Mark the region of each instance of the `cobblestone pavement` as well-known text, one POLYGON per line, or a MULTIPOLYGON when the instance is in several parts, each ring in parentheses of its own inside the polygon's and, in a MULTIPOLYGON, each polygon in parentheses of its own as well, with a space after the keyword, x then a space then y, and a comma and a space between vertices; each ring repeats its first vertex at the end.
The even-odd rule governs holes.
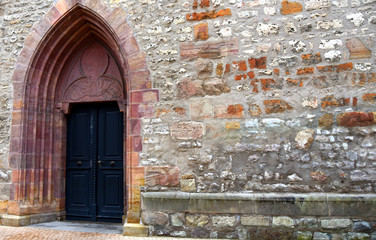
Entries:
MULTIPOLYGON (((129 237, 118 234, 91 233, 81 232, 68 231, 54 230, 42 229, 26 227, 14 227, 0 226, 0 239, 3 240, 79 240, 83 239, 98 240, 135 240, 146 239, 142 237, 129 237)), ((149 237, 148 240, 159 240, 168 239, 170 240, 175 238, 153 237, 149 237)))

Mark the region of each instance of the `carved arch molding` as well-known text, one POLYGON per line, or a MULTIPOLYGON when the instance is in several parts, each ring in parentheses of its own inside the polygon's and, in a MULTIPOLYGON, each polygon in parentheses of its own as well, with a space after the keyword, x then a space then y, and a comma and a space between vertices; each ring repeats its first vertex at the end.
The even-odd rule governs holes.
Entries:
POLYGON ((10 156, 9 161, 13 176, 10 200, 8 202, 7 215, 25 215, 49 212, 63 212, 65 208, 66 115, 71 104, 85 102, 117 101, 120 109, 124 114, 124 141, 125 150, 124 155, 125 183, 124 214, 128 215, 127 222, 139 222, 140 208, 139 192, 140 188, 135 179, 140 176, 138 164, 138 152, 142 150, 140 133, 130 131, 146 113, 134 110, 141 106, 147 110, 152 103, 150 95, 158 102, 158 91, 150 88, 150 80, 145 57, 145 53, 141 52, 126 19, 126 12, 120 8, 110 9, 97 1, 73 0, 58 0, 49 12, 35 26, 25 42, 25 46, 19 56, 13 76, 14 95, 13 116, 11 130, 10 156), (143 93, 149 97, 143 98, 143 93), (137 163, 132 165, 126 162, 137 163))

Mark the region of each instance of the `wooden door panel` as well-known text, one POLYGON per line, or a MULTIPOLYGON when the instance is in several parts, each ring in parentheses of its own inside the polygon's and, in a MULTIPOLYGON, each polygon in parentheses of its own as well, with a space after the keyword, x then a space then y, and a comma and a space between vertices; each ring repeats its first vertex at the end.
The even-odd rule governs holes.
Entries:
POLYGON ((74 106, 68 121, 67 174, 67 196, 66 207, 68 219, 96 220, 121 222, 123 213, 123 119, 122 114, 119 110, 116 103, 108 103, 104 104, 83 104, 74 106))

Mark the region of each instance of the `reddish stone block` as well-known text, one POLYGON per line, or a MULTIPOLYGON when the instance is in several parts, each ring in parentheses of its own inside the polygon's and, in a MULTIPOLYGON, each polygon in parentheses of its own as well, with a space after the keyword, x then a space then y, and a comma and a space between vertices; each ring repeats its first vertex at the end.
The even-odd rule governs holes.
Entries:
POLYGON ((126 157, 126 166, 129 167, 134 166, 138 166, 139 164, 139 153, 137 152, 127 152, 126 157))
POLYGON ((299 80, 288 78, 287 77, 286 81, 289 86, 292 86, 303 87, 303 81, 301 80, 299 80))
MULTIPOLYGON (((145 168, 143 167, 128 167, 127 169, 129 180, 129 185, 132 186, 138 186, 138 187, 146 185, 145 184, 145 168)), ((135 197, 139 198, 136 196, 132 196, 133 198, 133 200, 135 200, 134 197, 135 197)))
POLYGON ((261 115, 262 112, 260 107, 256 104, 249 104, 249 113, 253 116, 257 116, 261 115))
POLYGON ((131 91, 129 94, 130 98, 130 102, 131 104, 142 103, 143 101, 143 92, 141 91, 131 91))
POLYGON ((171 112, 171 110, 169 109, 157 108, 156 111, 156 116, 157 118, 161 117, 161 116, 171 112))
POLYGON ((252 79, 256 76, 255 75, 254 71, 251 71, 247 73, 248 77, 251 79, 252 79))
POLYGON ((280 12, 284 15, 292 14, 295 13, 302 12, 303 7, 301 3, 297 2, 292 2, 285 0, 281 2, 282 8, 281 6, 280 12))
POLYGON ((201 80, 197 80, 193 81, 190 79, 186 79, 184 80, 183 80, 177 84, 178 90, 178 97, 181 98, 189 98, 193 96, 202 96, 205 94, 203 88, 202 84, 203 84, 201 80))
POLYGON ((293 109, 288 103, 282 100, 278 99, 272 99, 270 100, 264 100, 264 102, 263 102, 265 106, 265 112, 268 114, 277 113, 281 113, 287 110, 289 110, 293 109))
MULTIPOLYGON (((120 44, 123 46, 126 55, 130 55, 134 54, 140 50, 139 47, 139 46, 135 38, 134 37, 130 37, 131 35, 131 33, 130 33, 125 36, 122 36, 126 39, 120 44)), ((130 27, 127 24, 128 28, 130 27)), ((125 35, 124 33, 123 35, 125 35)))
POLYGON ((198 0, 194 0, 192 7, 193 9, 197 9, 198 5, 198 0))
POLYGON ((150 89, 151 87, 151 82, 149 78, 150 74, 148 70, 144 70, 146 71, 137 71, 130 73, 130 79, 129 79, 131 90, 135 90, 150 89))
POLYGON ((333 106, 335 107, 349 105, 350 99, 348 98, 338 98, 336 99, 332 94, 321 99, 321 107, 333 106))
POLYGON ((204 127, 202 123, 196 122, 176 122, 178 123, 173 123, 170 128, 171 137, 174 138, 182 140, 198 139, 202 137, 204 134, 204 127))
POLYGON ((243 75, 235 75, 235 81, 240 81, 240 80, 248 78, 247 77, 247 75, 245 74, 241 74, 243 75))
POLYGON ((235 104, 237 105, 231 105, 225 106, 221 105, 217 106, 214 107, 214 116, 217 118, 243 118, 244 116, 244 109, 243 105, 239 104, 235 104))
POLYGON ((353 106, 357 106, 357 101, 358 101, 357 97, 353 97, 353 106))
POLYGON ((223 93, 227 93, 231 91, 230 87, 229 87, 223 79, 217 78, 208 78, 204 80, 203 87, 204 91, 206 95, 219 95, 223 93))
POLYGON ((70 7, 68 5, 65 1, 61 0, 59 2, 58 0, 54 6, 55 6, 55 7, 60 13, 62 15, 69 10, 70 7))
POLYGON ((365 46, 362 41, 358 38, 354 38, 346 41, 346 46, 350 53, 350 55, 349 59, 356 59, 371 58, 372 56, 372 51, 365 46))
POLYGON ((252 92, 256 92, 255 93, 259 92, 258 88, 258 84, 259 80, 257 79, 255 79, 251 81, 250 85, 254 87, 253 88, 252 92))
POLYGON ((318 66, 317 69, 318 71, 323 72, 336 72, 349 71, 353 69, 353 63, 343 63, 345 64, 336 65, 322 66, 318 66))
POLYGON ((342 113, 337 116, 337 124, 340 126, 348 127, 365 126, 370 126, 374 124, 374 117, 375 117, 373 113, 357 112, 348 112, 346 113, 342 113))
POLYGON ((174 107, 173 109, 175 113, 179 114, 180 115, 185 115, 186 111, 186 109, 181 107, 174 107))
POLYGON ((261 85, 262 90, 266 91, 271 90, 275 87, 272 86, 276 84, 276 82, 272 79, 260 79, 261 85))
POLYGON ((223 64, 222 63, 218 63, 216 69, 216 75, 220 77, 220 75, 221 77, 224 71, 223 64))
POLYGON ((252 58, 248 59, 248 63, 250 67, 250 69, 255 69, 253 68, 261 69, 265 69, 266 67, 266 63, 267 59, 266 57, 263 57, 259 58, 252 58))
POLYGON ((208 28, 208 24, 206 23, 200 23, 202 24, 195 25, 193 29, 194 35, 195 40, 205 40, 209 38, 208 28))
POLYGON ((209 12, 205 12, 197 13, 195 12, 191 14, 187 14, 186 17, 187 21, 200 21, 204 19, 213 19, 222 16, 230 16, 231 14, 231 9, 222 9, 217 12, 214 10, 213 10, 209 12))
POLYGON ((233 64, 235 64, 237 66, 237 70, 241 71, 245 71, 247 70, 247 66, 246 61, 234 61, 233 64))
POLYGON ((159 100, 159 90, 146 90, 148 91, 143 91, 143 103, 157 103, 159 100))
POLYGON ((312 74, 314 73, 314 68, 310 67, 306 67, 308 68, 301 68, 297 69, 297 75, 301 75, 312 74))
POLYGON ((133 152, 138 152, 142 151, 142 140, 141 136, 128 136, 130 147, 131 145, 131 149, 129 149, 133 152))
POLYGON ((364 94, 362 97, 363 100, 371 103, 375 103, 376 101, 376 93, 367 93, 369 94, 364 94))
POLYGON ((230 64, 226 64, 225 70, 225 74, 230 72, 231 68, 230 64))
POLYGON ((273 73, 275 76, 279 76, 280 74, 280 69, 273 69, 273 73))
POLYGON ((237 55, 239 54, 239 45, 237 39, 233 39, 229 40, 219 41, 214 42, 196 43, 180 43, 180 55, 182 60, 190 59, 203 58, 221 58, 221 57, 237 55))
POLYGON ((146 167, 145 170, 146 174, 145 175, 145 182, 147 186, 169 186, 171 187, 180 185, 179 184, 179 179, 180 171, 178 167, 168 166, 164 166, 166 167, 146 167))
POLYGON ((305 64, 316 64, 322 62, 321 54, 319 53, 315 54, 305 54, 301 56, 302 58, 302 62, 305 64))
POLYGON ((147 69, 146 54, 143 52, 136 52, 136 53, 129 56, 127 60, 128 60, 128 66, 130 71, 133 72, 144 71, 147 69))
POLYGON ((201 0, 200 8, 201 6, 201 8, 205 7, 209 7, 210 5, 210 0, 201 0))
POLYGON ((131 119, 129 120, 130 130, 130 134, 133 135, 140 135, 141 133, 141 119, 131 119))

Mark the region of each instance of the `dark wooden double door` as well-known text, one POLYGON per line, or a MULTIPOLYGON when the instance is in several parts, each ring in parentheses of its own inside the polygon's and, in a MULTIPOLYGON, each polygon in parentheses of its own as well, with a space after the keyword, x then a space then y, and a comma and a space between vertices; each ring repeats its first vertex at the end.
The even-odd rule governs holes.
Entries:
POLYGON ((66 211, 67 219, 76 220, 104 221, 121 222, 123 213, 123 122, 123 117, 116 103, 107 103, 103 104, 82 104, 74 105, 68 118, 66 182, 66 211))

